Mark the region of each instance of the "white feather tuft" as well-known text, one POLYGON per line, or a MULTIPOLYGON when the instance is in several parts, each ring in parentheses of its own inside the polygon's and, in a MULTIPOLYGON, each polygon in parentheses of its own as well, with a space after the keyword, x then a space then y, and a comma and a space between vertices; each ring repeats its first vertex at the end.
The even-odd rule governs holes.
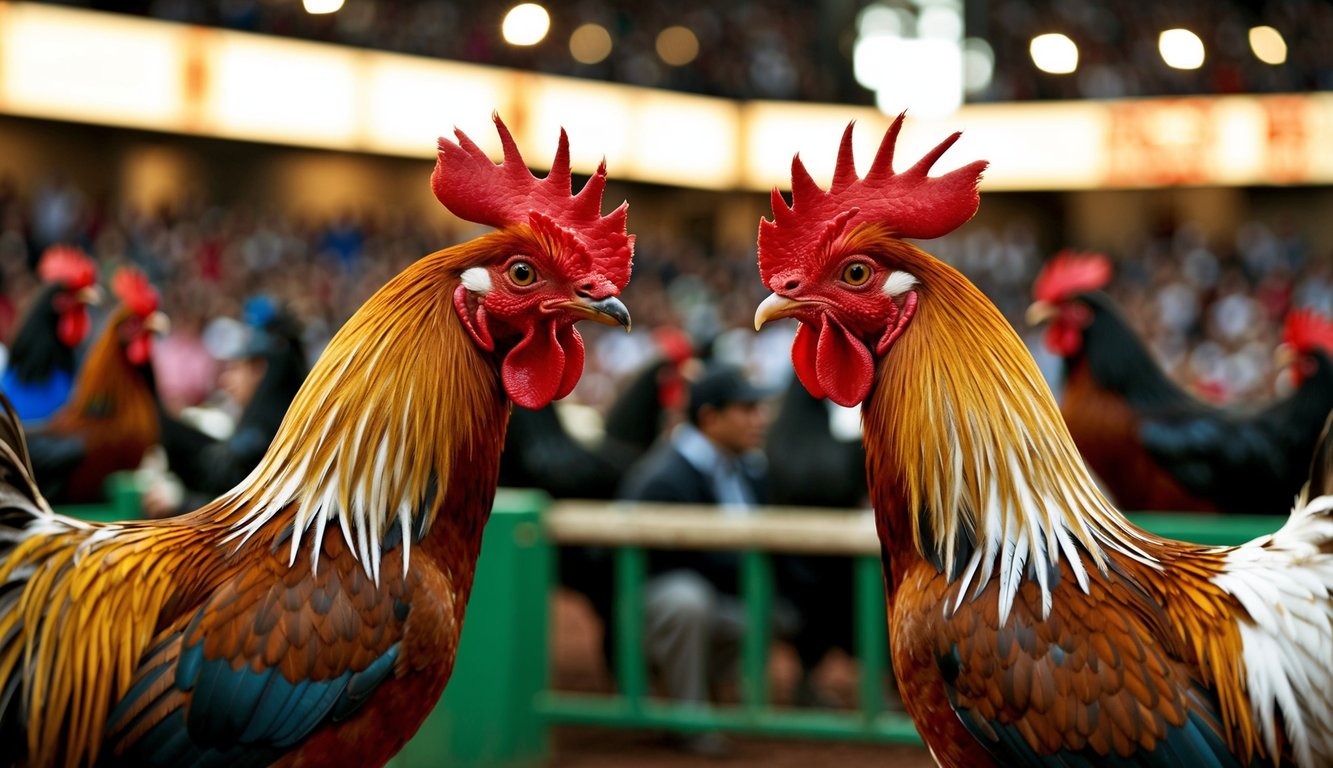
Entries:
POLYGON ((460 276, 462 285, 468 290, 473 293, 480 294, 485 294, 489 292, 493 286, 490 274, 484 267, 473 267, 463 271, 460 276))

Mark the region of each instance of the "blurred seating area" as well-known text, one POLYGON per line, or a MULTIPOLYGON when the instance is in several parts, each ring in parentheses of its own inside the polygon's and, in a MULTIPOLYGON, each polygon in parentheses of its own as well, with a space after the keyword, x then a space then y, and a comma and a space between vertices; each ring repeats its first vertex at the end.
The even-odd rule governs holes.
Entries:
MULTIPOLYGON (((229 0, 201 3, 178 0, 75 0, 61 4, 142 15, 166 20, 386 50, 425 56, 742 99, 783 99, 869 104, 874 96, 853 78, 852 53, 859 17, 870 5, 896 9, 917 20, 930 4, 917 0, 802 3, 795 0, 773 0, 727 3, 603 0, 556 0, 544 4, 550 11, 551 32, 540 45, 509 46, 501 37, 501 22, 512 3, 479 3, 460 0, 349 0, 336 14, 312 15, 294 0, 229 0), (605 57, 582 64, 571 52, 571 35, 584 24, 597 24, 607 33, 605 57), (685 63, 667 63, 678 54, 659 55, 659 32, 677 25, 693 34, 685 63)), ((993 72, 987 85, 969 89, 970 101, 994 101, 1333 90, 1333 61, 1325 54, 1333 39, 1333 7, 1321 0, 1239 0, 1142 3, 1131 0, 1001 0, 983 3, 959 1, 945 5, 963 12, 965 37, 985 39, 993 72), (1073 74, 1053 75, 1038 70, 1028 52, 1033 37, 1048 33, 1064 33, 1079 47, 1079 68, 1073 74), (1184 70, 1167 67, 1158 52, 1158 34, 1168 28, 1185 28, 1197 34, 1208 53, 1199 69, 1184 70), (1249 29, 1269 25, 1285 38, 1286 62, 1274 66, 1259 60, 1251 49, 1249 29)))
MULTIPOLYGON (((195 353, 220 330, 211 328, 219 318, 242 319, 244 301, 262 293, 288 306, 302 324, 311 361, 359 304, 411 260, 471 236, 468 231, 392 215, 367 218, 350 212, 327 220, 287 217, 243 206, 223 207, 193 198, 153 211, 131 210, 115 200, 99 199, 73 181, 52 178, 31 190, 0 182, 0 338, 9 339, 36 284, 32 268, 45 246, 62 241, 82 246, 99 261, 104 279, 120 263, 138 264, 163 291, 163 309, 173 318, 179 343, 157 345, 162 397, 176 410, 209 397, 208 377, 181 375, 179 360, 206 367, 207 359, 195 353)), ((1111 290, 1172 376, 1203 396, 1222 403, 1259 402, 1282 392, 1272 362, 1283 318, 1291 307, 1307 306, 1333 317, 1333 254, 1314 251, 1296 222, 1246 221, 1231 242, 1210 242, 1187 223, 1144 237, 1137 247, 1116 254, 1117 274, 1111 290)), ((571 401, 605 410, 630 376, 658 352, 651 330, 669 326, 685 330, 705 355, 747 367, 764 385, 779 387, 789 376, 790 323, 773 324, 759 335, 752 331, 753 308, 763 297, 751 251, 713 252, 706 243, 660 230, 640 235, 634 277, 625 296, 635 313, 635 334, 612 333, 596 326, 584 329, 590 350, 586 372, 571 401)), ((934 251, 963 270, 993 298, 1042 358, 1038 334, 1022 324, 1032 279, 1046 257, 1063 245, 1044 246, 1036 233, 1018 224, 994 231, 976 222, 935 244, 934 251)))

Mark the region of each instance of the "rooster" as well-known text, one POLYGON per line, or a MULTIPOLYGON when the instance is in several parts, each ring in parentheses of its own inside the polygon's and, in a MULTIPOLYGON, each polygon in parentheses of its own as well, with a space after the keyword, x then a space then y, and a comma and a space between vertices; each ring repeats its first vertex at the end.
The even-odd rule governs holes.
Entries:
POLYGON ((42 285, 14 339, 9 355, 9 366, 0 379, 0 387, 12 402, 21 419, 29 423, 46 419, 66 402, 73 386, 76 367, 75 351, 89 332, 91 325, 88 307, 101 299, 96 283, 96 266, 84 253, 73 247, 59 245, 47 248, 38 264, 38 274, 42 285))
POLYGON ((158 311, 158 295, 143 273, 131 267, 122 267, 112 279, 112 294, 119 300, 87 354, 67 403, 30 436, 37 482, 52 503, 73 505, 103 500, 105 482, 112 473, 137 468, 147 451, 158 442, 160 430, 156 392, 151 367, 152 336, 168 329, 166 316, 158 311))
POLYGON ((1283 354, 1298 388, 1289 396, 1259 408, 1215 407, 1196 398, 1169 379, 1111 299, 1099 290, 1111 279, 1111 266, 1102 255, 1063 252, 1050 261, 1034 283, 1035 302, 1028 310, 1029 323, 1048 322, 1045 345, 1064 359, 1063 416, 1084 458, 1120 505, 1129 509, 1281 514, 1286 511, 1305 479, 1305 464, 1313 450, 1323 419, 1333 406, 1333 324, 1306 309, 1290 313, 1285 324, 1283 354))
POLYGON ((845 405, 862 404, 867 473, 884 560, 893 667, 907 709, 937 761, 943 766, 1325 766, 1333 764, 1333 714, 1327 706, 1333 633, 1333 498, 1323 478, 1301 497, 1281 530, 1239 547, 1206 547, 1159 538, 1132 525, 1102 496, 1082 461, 1037 365, 1001 312, 959 272, 903 239, 938 237, 965 223, 977 210, 981 161, 933 178, 926 174, 958 137, 955 133, 902 174, 892 171, 893 148, 904 119, 892 123, 864 179, 855 170, 848 127, 828 192, 817 186, 798 158, 793 161, 791 206, 774 190, 772 220, 761 221, 758 240, 760 277, 772 293, 756 310, 756 325, 787 316, 800 321, 792 352, 795 371, 810 392, 845 405))
POLYGON ((583 344, 573 324, 581 318, 629 328, 629 314, 617 297, 629 279, 633 238, 625 233, 626 205, 603 217, 604 165, 572 196, 568 141, 562 131, 552 170, 541 181, 528 172, 511 134, 495 117, 505 159, 497 165, 460 130, 455 143, 442 138, 432 183, 437 198, 455 215, 499 230, 421 258, 373 295, 332 339, 299 391, 268 452, 248 478, 209 505, 180 517, 104 526, 53 515, 30 481, 15 424, 4 425, 0 535, 0 727, 7 761, 33 765, 382 765, 411 737, 439 698, 451 673, 482 535, 495 492, 497 470, 510 403, 533 409, 570 392, 582 372, 583 344))

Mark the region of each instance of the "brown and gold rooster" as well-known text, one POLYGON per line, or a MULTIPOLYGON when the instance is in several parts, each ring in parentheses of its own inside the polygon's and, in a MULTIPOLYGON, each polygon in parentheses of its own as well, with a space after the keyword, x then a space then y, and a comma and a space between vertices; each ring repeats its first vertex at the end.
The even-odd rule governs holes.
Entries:
POLYGON ((31 482, 11 414, 0 450, 0 734, 5 763, 32 765, 379 765, 400 750, 436 703, 451 674, 482 535, 495 492, 498 463, 511 401, 533 409, 568 393, 581 374, 584 347, 573 323, 583 319, 629 328, 629 314, 617 297, 629 280, 633 240, 625 231, 626 207, 601 215, 604 166, 573 196, 567 140, 562 132, 551 172, 540 181, 529 172, 507 128, 496 118, 505 160, 496 165, 461 131, 455 143, 441 138, 432 187, 442 203, 457 215, 499 230, 421 258, 372 296, 334 337, 304 383, 261 464, 240 485, 196 512, 172 519, 97 525, 53 515, 31 482))
POLYGON ((927 171, 959 135, 951 136, 905 172, 891 169, 899 116, 863 178, 853 167, 850 126, 843 140, 831 186, 825 192, 795 160, 790 207, 775 190, 772 219, 759 225, 759 268, 771 295, 757 308, 756 323, 789 316, 801 321, 792 350, 795 370, 812 394, 863 407, 868 478, 884 560, 893 665, 905 705, 938 763, 952 768, 1089 766, 1217 767, 1333 765, 1333 714, 1327 699, 1333 680, 1333 511, 1326 443, 1311 482, 1281 530, 1238 547, 1205 547, 1161 538, 1134 527, 1101 495, 1082 461, 1040 371, 1013 329, 993 304, 959 272, 903 239, 937 237, 965 223, 977 210, 980 161, 934 178, 927 171))

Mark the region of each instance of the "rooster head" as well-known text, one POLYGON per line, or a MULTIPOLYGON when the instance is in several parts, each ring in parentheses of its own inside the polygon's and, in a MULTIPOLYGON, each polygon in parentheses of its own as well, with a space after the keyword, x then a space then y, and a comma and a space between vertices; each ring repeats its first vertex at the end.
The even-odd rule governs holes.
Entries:
POLYGON ((129 362, 138 368, 150 364, 153 334, 167 332, 170 328, 166 315, 158 310, 159 298, 157 292, 142 272, 132 267, 123 267, 113 276, 112 291, 121 305, 113 319, 115 332, 129 362))
POLYGON ((859 177, 853 161, 851 123, 843 134, 831 185, 827 191, 818 187, 797 155, 792 162, 792 203, 788 206, 777 188, 772 193, 773 220, 760 220, 757 255, 762 282, 773 292, 756 310, 756 328, 773 319, 792 316, 800 322, 792 349, 793 365, 804 386, 816 397, 826 397, 843 406, 859 405, 868 396, 874 379, 875 358, 884 356, 907 327, 917 309, 922 275, 934 259, 900 239, 941 237, 973 217, 979 205, 977 186, 986 161, 978 161, 937 177, 926 176, 935 162, 961 135, 955 132, 908 169, 897 174, 892 167, 894 149, 905 115, 899 115, 889 128, 865 177, 859 177))
POLYGON ((1333 322, 1312 309, 1292 310, 1285 319, 1282 335, 1282 342, 1276 353, 1278 368, 1290 369, 1294 385, 1298 387, 1315 372, 1318 362, 1315 357, 1317 352, 1333 360, 1333 322))
POLYGON ((1044 341, 1050 351, 1063 357, 1075 356, 1082 348, 1083 331, 1092 320, 1092 310, 1076 298, 1082 294, 1103 289, 1111 281, 1112 269, 1110 261, 1101 253, 1080 253, 1065 249, 1050 259, 1034 281, 1033 291, 1035 300, 1026 313, 1028 324, 1035 325, 1049 321, 1044 341))
POLYGON ((501 356, 501 380, 509 398, 522 407, 539 408, 570 393, 582 373, 584 358, 583 342, 573 323, 583 319, 630 329, 630 313, 617 297, 629 281, 635 236, 626 233, 626 202, 604 217, 600 211, 607 176, 604 162, 577 194, 572 194, 568 139, 562 129, 550 172, 540 180, 529 171, 507 127, 496 114, 494 118, 505 158, 496 164, 461 130, 455 130, 457 142, 442 138, 431 186, 440 202, 457 217, 501 230, 483 239, 478 263, 462 270, 453 297, 454 308, 471 338, 482 350, 501 356))
POLYGON ((82 342, 92 326, 87 306, 99 303, 101 295, 96 283, 96 267, 93 261, 78 248, 65 245, 56 245, 50 247, 44 252, 38 265, 38 275, 42 282, 55 287, 51 300, 51 308, 57 317, 56 328, 60 343, 72 349, 82 342))

